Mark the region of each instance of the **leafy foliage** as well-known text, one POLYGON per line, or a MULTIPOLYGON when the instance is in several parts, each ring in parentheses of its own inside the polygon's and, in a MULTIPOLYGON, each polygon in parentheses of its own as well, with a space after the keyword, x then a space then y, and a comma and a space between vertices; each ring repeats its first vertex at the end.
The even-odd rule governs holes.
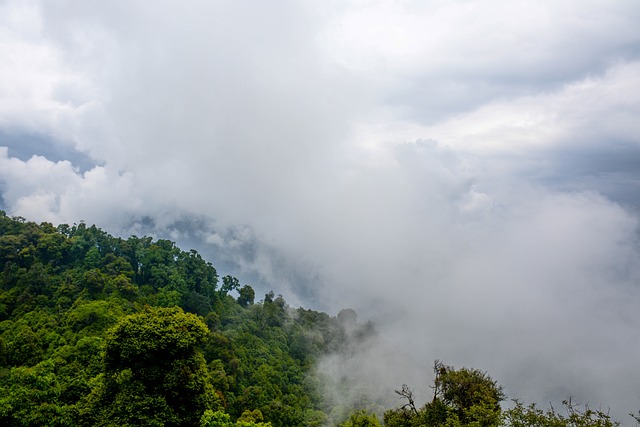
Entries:
POLYGON ((586 406, 584 408, 574 404, 570 399, 562 402, 566 411, 566 415, 556 412, 553 407, 545 411, 539 408, 534 404, 526 406, 521 402, 516 399, 514 407, 506 412, 505 417, 505 425, 511 427, 617 427, 620 423, 611 419, 609 414, 600 410, 594 410, 586 406))
MULTIPOLYGON (((241 284, 237 278, 227 275, 219 283, 216 269, 195 251, 181 251, 173 242, 143 237, 115 238, 95 226, 38 224, 19 218, 10 218, 0 210, 0 426, 112 426, 116 425, 230 427, 328 426, 337 412, 343 427, 380 426, 377 414, 354 410, 324 396, 314 369, 319 358, 332 353, 349 354, 353 342, 361 342, 376 334, 372 323, 358 324, 355 310, 344 309, 334 318, 323 312, 290 307, 282 296, 270 291, 257 303, 254 287, 241 284)), ((512 409, 502 411, 500 403, 505 397, 500 386, 482 371, 464 368, 458 369, 436 362, 433 400, 418 408, 408 385, 397 392, 407 401, 402 407, 383 412, 384 426, 511 427, 618 427, 607 413, 565 403, 566 415, 517 402, 512 409)))
POLYGON ((200 425, 203 414, 225 414, 231 424, 273 426, 320 425, 326 417, 312 372, 315 359, 344 345, 345 334, 339 321, 323 313, 289 307, 283 297, 270 292, 256 304, 254 288, 226 275, 219 286, 217 271, 194 250, 183 252, 170 241, 133 236, 126 239, 111 236, 94 226, 37 224, 18 218, 11 218, 0 212, 0 425, 105 425, 200 425))
POLYGON ((500 403, 504 398, 501 387, 485 373, 478 370, 465 368, 455 369, 436 360, 434 367, 434 396, 432 401, 426 403, 422 408, 417 408, 413 398, 413 392, 405 385, 396 393, 407 400, 407 403, 398 409, 387 411, 384 416, 385 426, 458 426, 491 427, 500 425, 501 419, 501 410, 500 403))
POLYGON ((396 409, 386 411, 384 415, 385 426, 392 427, 435 426, 460 427, 464 426, 477 427, 488 426, 525 427, 618 427, 620 423, 614 420, 605 412, 573 404, 571 399, 562 402, 567 414, 563 415, 552 407, 546 411, 539 408, 535 404, 525 405, 516 399, 512 408, 503 412, 499 404, 505 397, 500 386, 484 372, 466 368, 456 369, 436 361, 434 367, 435 378, 433 387, 434 393, 433 400, 420 408, 416 407, 411 389, 405 385, 397 393, 407 400, 406 404, 396 409))
POLYGON ((177 308, 147 308, 142 312, 124 317, 107 334, 105 342, 104 369, 104 384, 98 391, 91 408, 93 416, 91 420, 94 425, 126 425, 155 424, 169 426, 198 425, 200 416, 204 411, 219 406, 209 378, 205 360, 198 347, 203 343, 208 333, 206 325, 196 316, 177 308))
POLYGON ((341 423, 339 427, 379 427, 381 426, 376 415, 374 414, 369 414, 365 411, 358 411, 353 413, 345 422, 341 423))

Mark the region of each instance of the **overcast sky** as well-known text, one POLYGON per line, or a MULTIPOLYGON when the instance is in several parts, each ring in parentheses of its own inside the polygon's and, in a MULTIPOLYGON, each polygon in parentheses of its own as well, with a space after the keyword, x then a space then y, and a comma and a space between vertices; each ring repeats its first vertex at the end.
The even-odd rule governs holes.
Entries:
POLYGON ((286 301, 335 313, 347 305, 357 310, 360 320, 374 319, 381 333, 379 346, 363 350, 362 360, 328 360, 323 369, 359 381, 365 376, 375 392, 395 399, 393 390, 405 382, 426 395, 433 359, 486 370, 504 386, 509 396, 545 403, 569 397, 611 410, 621 420, 640 407, 640 315, 640 242, 640 4, 637 0, 435 1, 113 1, 109 2, 0 0, 0 187, 3 210, 35 221, 95 223, 115 235, 149 234, 196 246, 226 273, 253 280, 255 288, 284 294, 286 301))

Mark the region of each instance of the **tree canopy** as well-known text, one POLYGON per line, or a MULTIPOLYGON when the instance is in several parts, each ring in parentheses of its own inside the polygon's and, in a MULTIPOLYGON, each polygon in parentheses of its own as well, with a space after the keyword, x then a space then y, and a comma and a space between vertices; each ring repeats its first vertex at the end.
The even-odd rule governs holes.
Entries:
POLYGON ((219 283, 217 270, 194 250, 182 251, 171 241, 133 236, 126 239, 112 236, 95 226, 38 224, 19 218, 11 218, 0 212, 0 426, 77 425, 199 425, 205 413, 225 413, 233 424, 285 426, 321 425, 329 411, 313 378, 316 359, 345 345, 343 325, 334 317, 316 311, 290 308, 283 297, 270 292, 257 303, 254 288, 227 274, 219 283))
POLYGON ((143 311, 124 317, 107 333, 105 340, 104 371, 103 384, 93 402, 94 424, 99 425, 142 425, 197 426, 204 411, 220 407, 208 374, 206 363, 200 347, 206 340, 209 331, 203 321, 194 314, 186 313, 180 308, 148 308, 143 311))
POLYGON ((379 426, 382 419, 385 426, 510 427, 617 427, 617 423, 604 412, 565 402, 565 414, 518 401, 505 411, 500 404, 506 399, 501 388, 486 372, 434 363, 433 399, 421 405, 414 401, 412 389, 406 385, 396 392, 405 400, 399 408, 363 412, 362 406, 342 407, 324 395, 316 363, 324 356, 349 353, 354 341, 360 343, 376 334, 373 323, 359 323, 355 310, 345 309, 335 316, 312 310, 290 307, 283 296, 271 291, 257 302, 254 288, 227 274, 219 283, 217 270, 194 250, 182 251, 171 241, 146 237, 115 238, 94 225, 34 223, 21 218, 11 218, 0 210, 0 426, 197 426, 206 427, 379 426))

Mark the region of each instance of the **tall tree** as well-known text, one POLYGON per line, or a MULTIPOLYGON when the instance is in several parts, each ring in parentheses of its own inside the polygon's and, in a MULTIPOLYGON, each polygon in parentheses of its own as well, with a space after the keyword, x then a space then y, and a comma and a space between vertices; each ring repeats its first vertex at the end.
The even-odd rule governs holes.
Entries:
POLYGON ((94 401, 90 417, 94 417, 95 424, 104 426, 127 425, 187 426, 197 426, 204 411, 218 407, 217 398, 211 385, 205 361, 199 347, 206 339, 208 332, 206 325, 198 317, 174 306, 173 308, 148 308, 143 312, 122 318, 107 335, 104 362, 104 383, 94 401))
POLYGON ((400 408, 385 412, 384 416, 385 426, 390 427, 421 426, 458 426, 491 427, 498 426, 501 421, 501 412, 500 403, 504 398, 502 388, 484 372, 478 370, 465 368, 455 369, 436 360, 434 367, 435 380, 433 386, 434 398, 419 409, 414 402, 412 390, 405 385, 397 393, 408 401, 400 408))

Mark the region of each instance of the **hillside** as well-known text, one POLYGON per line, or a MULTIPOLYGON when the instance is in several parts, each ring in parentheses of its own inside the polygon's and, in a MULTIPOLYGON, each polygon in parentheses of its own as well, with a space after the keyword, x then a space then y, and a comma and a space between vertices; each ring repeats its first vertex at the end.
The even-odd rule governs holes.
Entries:
MULTIPOLYGON (((334 403, 323 401, 319 381, 313 374, 314 361, 321 355, 344 350, 348 346, 346 320, 315 311, 289 307, 284 298, 271 292, 256 302, 254 290, 231 276, 219 278, 215 268, 195 251, 183 252, 171 241, 134 236, 124 239, 111 236, 95 226, 38 224, 19 218, 9 218, 3 211, 0 217, 0 367, 0 425, 108 425, 93 408, 95 396, 105 385, 104 352, 109 330, 131 314, 154 313, 154 308, 175 307, 178 315, 193 314, 206 325, 206 334, 198 340, 198 350, 205 360, 207 381, 216 393, 212 409, 220 409, 235 420, 245 412, 258 410, 273 426, 320 425, 325 421, 334 403)), ((365 325, 359 334, 369 333, 370 325, 365 325)), ((129 409, 134 413, 140 409, 134 405, 129 409)), ((159 352, 161 358, 169 353, 159 352)))
POLYGON ((401 404, 398 408, 383 408, 364 399, 360 402, 339 402, 340 390, 329 393, 316 366, 321 357, 338 354, 348 355, 354 346, 377 335, 372 323, 359 324, 354 310, 344 309, 334 317, 322 312, 290 307, 282 296, 270 292, 257 302, 253 288, 231 276, 219 278, 214 266, 193 250, 185 252, 169 241, 133 236, 126 239, 112 236, 95 226, 37 224, 21 218, 10 218, 0 210, 0 426, 115 426, 128 425, 226 427, 274 426, 381 426, 381 419, 386 426, 499 426, 612 427, 618 424, 605 412, 566 401, 562 412, 516 402, 506 411, 501 407, 506 398, 501 387, 484 372, 465 368, 456 369, 437 361, 434 366, 433 400, 422 404, 414 401, 412 388, 404 384, 398 392, 401 404))

